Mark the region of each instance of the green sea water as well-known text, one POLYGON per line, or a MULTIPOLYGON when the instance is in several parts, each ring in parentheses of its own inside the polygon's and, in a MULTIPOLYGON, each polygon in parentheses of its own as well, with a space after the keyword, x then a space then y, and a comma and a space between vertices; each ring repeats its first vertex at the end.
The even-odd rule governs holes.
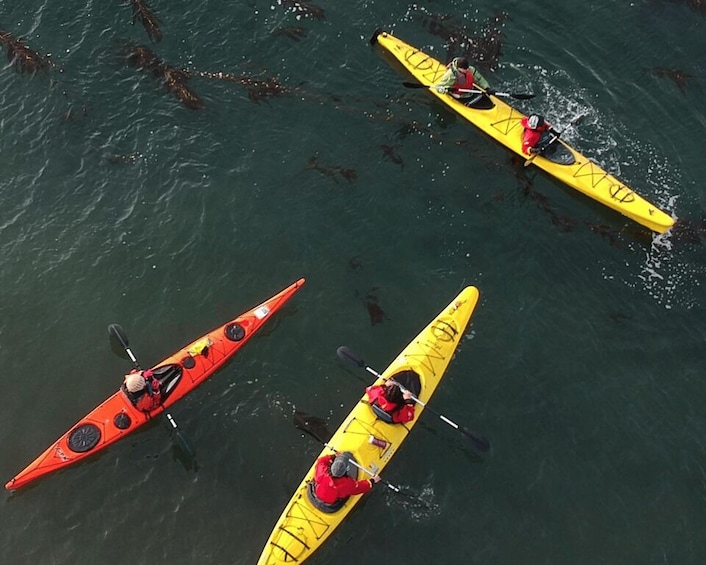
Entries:
POLYGON ((126 2, 0 2, 0 26, 54 62, 47 72, 20 75, 7 60, 0 70, 0 386, 0 472, 6 482, 116 388, 130 365, 109 347, 107 325, 121 323, 142 366, 149 366, 303 276, 308 283, 230 364, 174 407, 172 413, 196 450, 196 463, 179 458, 161 421, 149 425, 99 455, 0 498, 0 564, 255 563, 280 513, 321 448, 291 424, 295 408, 326 419, 333 431, 356 403, 370 376, 340 363, 335 348, 346 344, 379 371, 466 285, 478 286, 482 297, 468 332, 430 406, 490 439, 494 447, 481 458, 459 434, 427 412, 383 476, 419 495, 417 502, 377 488, 309 562, 323 563, 642 564, 700 564, 706 562, 706 413, 703 408, 704 280, 706 21, 700 1, 477 3, 444 0, 410 3, 375 1, 293 3, 149 0, 164 38, 153 44, 126 2), (402 75, 367 41, 377 27, 444 59, 450 45, 429 22, 462 26, 475 38, 502 12, 502 47, 497 66, 483 73, 497 89, 537 94, 516 106, 525 113, 535 110, 566 129, 565 140, 677 218, 679 229, 659 237, 510 158, 510 154, 418 90, 402 88, 402 75), (189 110, 152 75, 127 65, 126 44, 144 44, 172 68, 259 78, 274 77, 288 92, 254 101, 242 82, 195 76, 187 82, 205 108, 189 110), (371 304, 384 313, 379 324, 369 314, 371 304))

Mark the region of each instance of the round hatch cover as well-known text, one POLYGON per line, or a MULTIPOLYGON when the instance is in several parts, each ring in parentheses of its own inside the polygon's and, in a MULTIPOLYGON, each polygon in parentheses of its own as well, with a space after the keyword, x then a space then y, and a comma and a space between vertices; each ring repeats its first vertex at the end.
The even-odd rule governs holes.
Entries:
POLYGON ((75 428, 70 434, 68 438, 68 445, 71 450, 77 453, 87 452, 96 446, 100 440, 101 436, 100 430, 95 424, 87 423, 75 428))

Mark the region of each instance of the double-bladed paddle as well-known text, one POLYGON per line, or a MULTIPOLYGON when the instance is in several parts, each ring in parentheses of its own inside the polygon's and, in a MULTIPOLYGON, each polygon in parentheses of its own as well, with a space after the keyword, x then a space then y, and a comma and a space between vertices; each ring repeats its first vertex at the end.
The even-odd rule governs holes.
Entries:
MULTIPOLYGON (((137 370, 141 370, 140 366, 129 346, 129 341, 127 335, 122 327, 118 324, 113 323, 109 325, 108 330, 110 336, 114 337, 127 354, 133 365, 137 370)), ((186 456, 193 460, 195 454, 170 413, 165 412, 165 416, 176 442, 186 456)))
MULTIPOLYGON (((465 436, 476 449, 482 452, 487 452, 490 447, 490 443, 487 438, 476 434, 464 427, 460 426, 442 414, 434 410, 393 379, 392 381, 404 392, 410 392, 411 398, 414 402, 425 408, 438 417, 444 422, 454 428, 465 436)), ((345 346, 340 346, 337 351, 337 355, 342 359, 360 368, 362 368, 379 378, 383 376, 370 367, 360 358, 348 348, 345 346)))
MULTIPOLYGON (((509 97, 520 100, 526 100, 534 98, 536 94, 530 93, 517 93, 497 92, 491 89, 486 89, 485 91, 478 89, 447 88, 449 92, 462 93, 469 93, 493 95, 499 97, 509 97)), ((406 82, 402 82, 403 86, 407 88, 418 89, 424 88, 427 89, 436 89, 436 85, 425 85, 420 83, 406 82)))

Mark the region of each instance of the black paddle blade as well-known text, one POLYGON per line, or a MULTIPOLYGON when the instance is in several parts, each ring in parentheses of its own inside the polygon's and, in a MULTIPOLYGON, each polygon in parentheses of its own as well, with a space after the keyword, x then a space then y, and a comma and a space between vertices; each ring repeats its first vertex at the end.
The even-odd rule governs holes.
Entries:
POLYGON ((327 428, 325 420, 315 416, 311 416, 301 411, 295 411, 293 418, 294 426, 298 429, 308 434, 313 437, 321 443, 326 444, 331 438, 333 434, 327 428))
POLYGON ((337 350, 337 355, 343 360, 357 366, 361 368, 365 368, 365 362, 361 359, 346 346, 340 346, 337 350))
POLYGON ((195 460, 195 453, 185 436, 173 418, 170 413, 166 413, 166 417, 167 423, 171 431, 173 440, 175 444, 181 451, 185 457, 191 460, 195 460))
POLYGON ((490 443, 488 439, 483 436, 479 436, 475 434, 466 428, 461 428, 460 430, 468 439, 475 449, 481 452, 487 452, 490 448, 490 443))
POLYGON ((420 89, 423 88, 430 88, 429 86, 418 83, 408 82, 402 82, 403 86, 406 88, 420 89))
POLYGON ((509 95, 511 96, 511 97, 518 100, 528 100, 534 98, 536 95, 532 93, 514 93, 509 95))
POLYGON ((108 332, 111 337, 116 339, 121 346, 125 349, 129 347, 129 341, 127 336, 123 328, 118 324, 113 323, 108 326, 108 332))
POLYGON ((118 324, 110 324, 108 327, 109 338, 111 350, 117 355, 125 359, 130 359, 129 355, 127 354, 128 340, 123 328, 118 324))

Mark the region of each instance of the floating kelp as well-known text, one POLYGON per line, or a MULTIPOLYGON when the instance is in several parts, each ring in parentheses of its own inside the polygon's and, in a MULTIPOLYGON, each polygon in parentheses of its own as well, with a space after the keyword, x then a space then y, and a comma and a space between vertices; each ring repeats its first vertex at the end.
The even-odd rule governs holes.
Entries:
POLYGON ((337 167, 338 166, 329 166, 319 165, 317 156, 312 156, 307 163, 307 169, 315 170, 328 177, 333 179, 336 183, 338 182, 337 177, 339 176, 347 181, 352 182, 357 180, 357 172, 353 169, 337 167))
POLYGON ((197 70, 187 71, 191 75, 207 78, 231 81, 245 86, 248 96, 250 100, 257 103, 289 92, 289 88, 283 85, 274 77, 270 77, 263 79, 257 78, 243 74, 237 75, 231 73, 198 71, 197 70))
POLYGON ((133 66, 139 69, 145 69, 150 71, 156 76, 160 75, 164 64, 159 57, 147 47, 140 45, 128 45, 128 49, 126 58, 129 65, 133 66))
POLYGON ((284 7, 293 11, 298 18, 305 17, 311 17, 318 20, 322 20, 325 19, 325 13, 323 8, 301 0, 278 0, 278 3, 284 7))
POLYGON ((200 109, 205 106, 201 99, 190 89, 184 84, 189 80, 190 76, 188 72, 168 66, 164 68, 163 77, 166 88, 175 94, 184 105, 191 109, 200 109))
POLYGON ((505 13, 500 13, 481 26, 480 35, 474 35, 467 29, 465 25, 456 23, 453 17, 449 15, 435 15, 421 10, 416 17, 421 20, 422 24, 431 34, 439 36, 446 42, 447 52, 447 61, 457 56, 464 56, 474 65, 483 70, 496 70, 501 55, 502 39, 502 24, 510 17, 505 13))
POLYGON ((204 104, 198 96, 185 85, 191 76, 190 72, 172 67, 166 64, 155 54, 148 47, 141 45, 129 45, 126 60, 131 66, 151 72, 153 76, 161 80, 167 89, 171 92, 181 101, 183 105, 191 109, 200 109, 204 107, 204 104))
POLYGON ((693 77, 693 76, 683 71, 676 69, 667 69, 658 67, 653 70, 655 75, 660 78, 666 78, 673 81, 682 93, 685 94, 687 81, 693 77))
POLYGON ((29 73, 34 74, 38 72, 48 70, 52 65, 51 61, 46 57, 31 49, 20 39, 15 37, 11 33, 4 30, 0 30, 0 42, 6 49, 8 59, 16 70, 21 73, 29 73))
POLYGON ((272 33, 273 36, 282 36, 286 37, 295 41, 299 41, 307 36, 308 32, 305 28, 297 26, 291 26, 289 27, 282 27, 275 30, 272 33))
POLYGON ((132 23, 134 24, 138 20, 143 24, 148 36, 152 41, 157 42, 161 41, 162 37, 162 33, 159 27, 159 21, 144 0, 130 0, 130 4, 132 8, 133 14, 132 23))

